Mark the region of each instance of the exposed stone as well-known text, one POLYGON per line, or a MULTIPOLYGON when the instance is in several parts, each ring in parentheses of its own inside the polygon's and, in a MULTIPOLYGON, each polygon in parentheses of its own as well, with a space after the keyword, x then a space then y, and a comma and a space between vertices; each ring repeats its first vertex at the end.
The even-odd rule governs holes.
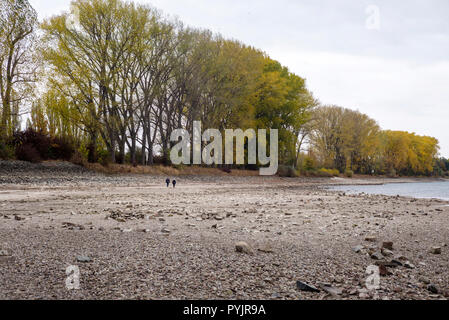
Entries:
POLYGON ((365 241, 370 242, 377 242, 377 238, 373 236, 367 236, 366 238, 365 236, 365 241))
POLYGON ((84 263, 88 263, 92 262, 92 259, 86 256, 78 256, 77 258, 77 262, 84 263))
POLYGON ((364 289, 358 289, 358 293, 359 293, 358 297, 361 299, 366 299, 370 298, 369 292, 368 290, 363 288, 364 289))
POLYGON ((393 256, 394 254, 394 252, 388 249, 382 249, 381 251, 384 256, 389 257, 393 256))
POLYGON ((305 292, 312 292, 316 293, 320 292, 320 290, 313 286, 312 286, 300 281, 297 281, 296 285, 298 290, 305 292))
POLYGON ((377 261, 376 260, 375 265, 380 266, 384 266, 388 268, 396 268, 402 266, 403 264, 399 262, 399 263, 396 262, 392 260, 392 261, 389 262, 385 261, 377 261))
POLYGON ((0 257, 9 256, 10 256, 9 252, 6 250, 0 250, 0 257))
POLYGON ((388 276, 392 274, 388 269, 386 265, 384 264, 380 264, 379 267, 379 272, 381 276, 388 276))
POLYGON ((236 252, 241 253, 248 254, 252 255, 254 252, 252 248, 245 242, 239 242, 235 244, 235 248, 236 252))
POLYGON ((271 297, 273 299, 277 299, 281 298, 281 295, 278 293, 273 293, 271 297))
POLYGON ((352 249, 355 253, 360 253, 364 248, 364 246, 363 245, 359 245, 355 247, 352 249))
POLYGON ((265 253, 273 253, 274 251, 271 245, 269 244, 263 244, 258 247, 258 251, 265 253))
POLYGON ((405 262, 405 261, 409 261, 410 260, 406 257, 402 255, 398 255, 394 257, 395 260, 405 262))
POLYGON ((433 254, 438 255, 442 253, 442 248, 440 247, 433 247, 430 252, 433 254))
POLYGON ((419 280, 421 282, 424 284, 428 285, 430 284, 430 280, 424 277, 420 277, 419 280))
POLYGON ((385 249, 389 250, 393 250, 393 242, 383 242, 382 244, 382 248, 385 249))
POLYGON ((382 253, 378 251, 378 252, 373 253, 371 256, 372 259, 377 260, 383 260, 385 258, 382 254, 382 253))
POLYGON ((78 231, 85 230, 85 227, 81 225, 76 224, 68 222, 64 222, 62 225, 62 228, 70 230, 76 230, 78 231))
POLYGON ((433 284, 429 284, 427 287, 427 290, 432 293, 434 294, 438 294, 439 292, 438 288, 433 284))

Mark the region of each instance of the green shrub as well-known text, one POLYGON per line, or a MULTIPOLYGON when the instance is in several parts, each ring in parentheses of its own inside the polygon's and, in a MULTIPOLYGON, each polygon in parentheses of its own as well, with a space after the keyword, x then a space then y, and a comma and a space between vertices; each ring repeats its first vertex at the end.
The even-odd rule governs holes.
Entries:
POLYGON ((0 159, 5 160, 7 160, 14 159, 15 155, 15 151, 13 147, 7 144, 0 142, 0 159))
POLYGON ((97 154, 98 160, 98 164, 99 162, 102 166, 107 167, 111 164, 111 157, 108 151, 106 150, 99 150, 97 154))
POLYGON ((340 174, 339 170, 337 169, 329 169, 323 168, 319 170, 318 170, 321 175, 322 173, 322 176, 334 177, 338 177, 340 174))
POLYGON ((306 156, 304 160, 304 167, 303 165, 304 170, 309 171, 315 170, 316 166, 314 159, 308 156, 306 156))

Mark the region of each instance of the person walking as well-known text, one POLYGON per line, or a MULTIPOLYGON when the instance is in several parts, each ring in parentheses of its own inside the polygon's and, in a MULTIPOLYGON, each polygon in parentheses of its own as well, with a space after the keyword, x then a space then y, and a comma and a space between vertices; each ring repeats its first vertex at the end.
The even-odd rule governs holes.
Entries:
POLYGON ((175 180, 173 180, 172 184, 173 182, 173 188, 176 188, 177 181, 175 180))
POLYGON ((171 182, 169 178, 166 179, 167 188, 171 187, 170 186, 170 182, 171 182))

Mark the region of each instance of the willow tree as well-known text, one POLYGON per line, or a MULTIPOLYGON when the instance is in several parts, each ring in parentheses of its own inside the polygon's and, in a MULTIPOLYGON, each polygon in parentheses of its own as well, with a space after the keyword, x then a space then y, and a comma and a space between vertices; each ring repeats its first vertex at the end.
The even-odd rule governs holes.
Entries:
POLYGON ((0 140, 5 139, 7 135, 11 133, 16 124, 19 111, 20 104, 32 94, 32 84, 36 79, 36 67, 34 53, 34 48, 36 44, 36 36, 35 32, 37 24, 37 14, 27 0, 0 0, 0 7, 0 91, 1 101, 0 122, 0 140))

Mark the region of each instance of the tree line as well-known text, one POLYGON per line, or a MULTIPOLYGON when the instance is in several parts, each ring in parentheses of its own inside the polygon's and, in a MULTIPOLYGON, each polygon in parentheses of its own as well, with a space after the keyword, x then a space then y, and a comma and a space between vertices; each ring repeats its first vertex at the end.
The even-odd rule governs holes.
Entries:
POLYGON ((438 153, 439 149, 438 140, 432 137, 422 136, 407 132, 400 131, 382 130, 376 121, 366 115, 356 111, 335 106, 323 106, 314 110, 310 126, 309 139, 311 146, 310 152, 306 160, 314 162, 317 166, 327 168, 334 168, 342 172, 369 174, 386 174, 394 176, 398 174, 405 175, 431 175, 436 173, 440 174, 448 169, 438 164, 446 159, 438 159, 438 153))
POLYGON ((260 50, 211 32, 185 26, 181 21, 169 18, 150 6, 116 0, 77 0, 72 2, 72 13, 62 13, 39 23, 35 11, 26 0, 0 0, 0 60, 2 68, 0 76, 1 105, 0 122, 0 156, 7 157, 9 148, 16 149, 15 156, 25 156, 34 146, 26 141, 43 141, 36 138, 36 133, 54 140, 50 145, 63 145, 61 154, 67 155, 68 146, 88 161, 151 165, 157 163, 170 164, 171 132, 181 127, 192 132, 194 121, 201 121, 204 128, 227 129, 279 129, 279 159, 282 164, 301 170, 314 170, 320 167, 360 173, 371 173, 432 174, 438 162, 438 143, 436 139, 403 132, 382 131, 375 121, 358 112, 333 106, 322 106, 307 88, 305 79, 295 74, 260 50), (20 133, 22 114, 27 112, 28 134, 20 133))

